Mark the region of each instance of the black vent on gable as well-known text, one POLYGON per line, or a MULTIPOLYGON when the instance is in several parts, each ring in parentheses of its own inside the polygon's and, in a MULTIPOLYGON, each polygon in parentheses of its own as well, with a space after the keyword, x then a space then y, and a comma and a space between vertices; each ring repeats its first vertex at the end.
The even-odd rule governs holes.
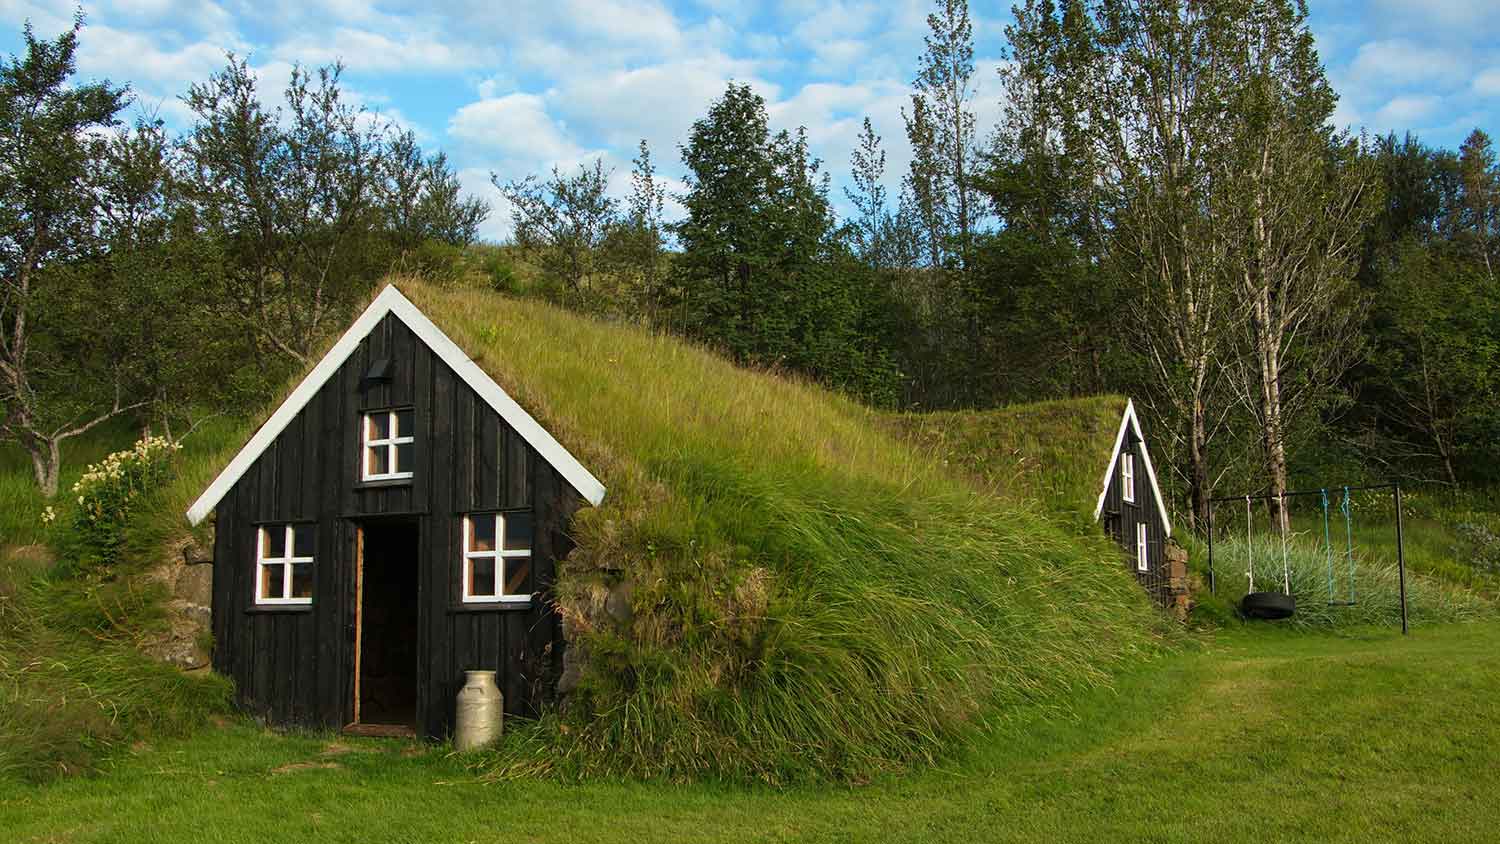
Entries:
POLYGON ((392 381, 394 369, 394 361, 388 357, 384 357, 372 361, 370 368, 362 378, 360 384, 360 389, 365 390, 376 384, 387 384, 392 381))

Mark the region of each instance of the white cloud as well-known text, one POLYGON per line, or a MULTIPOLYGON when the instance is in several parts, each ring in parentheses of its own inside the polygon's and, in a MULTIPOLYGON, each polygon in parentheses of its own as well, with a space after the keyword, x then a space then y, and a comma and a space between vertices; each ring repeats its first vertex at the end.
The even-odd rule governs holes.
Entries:
POLYGON ((1452 50, 1436 46, 1420 45, 1410 40, 1398 38, 1389 40, 1367 42, 1359 47, 1350 67, 1352 75, 1357 78, 1378 79, 1387 83, 1406 84, 1430 81, 1452 81, 1465 75, 1467 69, 1464 57, 1452 50))
POLYGON ((1393 128, 1411 126, 1429 117, 1439 106, 1441 99, 1434 95, 1404 95, 1393 98, 1377 111, 1374 118, 1377 126, 1393 128))
POLYGON ((78 66, 85 75, 111 78, 118 82, 129 81, 139 87, 181 94, 189 81, 200 81, 224 65, 226 51, 244 47, 232 36, 226 35, 215 41, 200 41, 174 46, 171 38, 154 38, 140 33, 103 25, 88 25, 79 38, 78 66))
POLYGON ((717 54, 628 69, 605 70, 594 75, 580 74, 562 84, 548 99, 571 125, 596 133, 602 142, 614 147, 630 149, 643 137, 659 155, 685 139, 692 122, 705 113, 710 102, 722 95, 730 79, 750 84, 762 95, 774 100, 780 88, 756 75, 757 65, 717 54))
POLYGON ((305 65, 324 65, 340 60, 352 71, 371 73, 416 71, 423 72, 460 70, 475 66, 484 61, 482 51, 449 44, 431 35, 403 35, 398 39, 373 31, 341 27, 330 33, 312 33, 296 36, 275 46, 273 55, 281 60, 301 62, 305 65))
POLYGON ((544 99, 534 94, 514 93, 501 97, 480 100, 461 107, 452 117, 448 126, 448 135, 513 161, 532 162, 551 162, 576 159, 585 151, 547 111, 544 99))
POLYGON ((1500 97, 1500 67, 1491 67, 1479 73, 1472 81, 1471 86, 1474 92, 1482 96, 1491 97, 1500 97))

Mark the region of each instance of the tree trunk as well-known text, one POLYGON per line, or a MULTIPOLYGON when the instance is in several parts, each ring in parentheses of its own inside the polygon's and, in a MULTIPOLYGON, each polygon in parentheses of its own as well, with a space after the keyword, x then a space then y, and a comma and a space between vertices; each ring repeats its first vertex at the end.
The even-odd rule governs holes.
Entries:
POLYGON ((1279 377, 1280 364, 1278 342, 1267 321, 1270 317, 1269 297, 1263 288, 1255 304, 1256 322, 1257 359, 1259 364, 1261 437, 1269 490, 1268 508, 1273 525, 1283 532, 1288 531, 1289 525, 1282 498, 1287 489, 1287 477, 1279 377))
POLYGON ((35 479, 45 498, 50 499, 54 498, 58 492, 60 469, 60 442, 55 439, 45 439, 27 440, 26 447, 32 460, 35 479))
POLYGON ((1191 527, 1195 530, 1206 529, 1208 524, 1209 490, 1207 455, 1207 431, 1205 410, 1201 397, 1195 397, 1193 401, 1189 434, 1190 512, 1191 527))

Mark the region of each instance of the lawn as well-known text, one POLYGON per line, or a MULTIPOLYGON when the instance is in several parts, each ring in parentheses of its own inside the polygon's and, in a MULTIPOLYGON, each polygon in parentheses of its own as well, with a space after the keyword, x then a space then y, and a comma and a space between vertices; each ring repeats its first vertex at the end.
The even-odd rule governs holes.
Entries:
POLYGON ((256 841, 274 840, 399 841, 691 841, 806 840, 956 841, 1465 840, 1500 826, 1500 768, 1495 765, 1500 728, 1493 702, 1500 693, 1500 623, 1417 628, 1409 639, 1383 630, 1351 635, 1290 634, 1261 627, 1231 631, 1123 674, 1113 688, 1080 695, 1070 717, 1026 709, 965 755, 934 770, 853 787, 764 788, 626 783, 479 782, 439 747, 314 735, 280 735, 238 722, 133 751, 100 777, 67 779, 48 785, 0 784, 0 826, 12 841, 256 841))

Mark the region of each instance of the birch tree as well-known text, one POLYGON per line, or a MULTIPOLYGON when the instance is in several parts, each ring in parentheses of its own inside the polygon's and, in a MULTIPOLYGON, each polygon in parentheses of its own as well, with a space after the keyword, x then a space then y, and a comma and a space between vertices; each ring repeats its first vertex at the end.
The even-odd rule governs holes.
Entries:
POLYGON ((1146 402, 1183 454, 1180 472, 1186 479, 1192 523, 1203 524, 1212 487, 1209 450, 1213 437, 1224 427, 1227 410, 1218 397, 1225 334, 1234 317, 1218 209, 1227 77, 1221 3, 1105 2, 1097 15, 1099 52, 1093 60, 1077 67, 1075 89, 1098 91, 1086 120, 1101 163, 1101 202, 1111 217, 1111 258, 1125 287, 1127 340, 1134 348, 1149 387, 1146 402))
POLYGON ((1229 224, 1222 228, 1224 263, 1249 314, 1243 324, 1242 349, 1232 366, 1242 398, 1258 429, 1273 522, 1285 531, 1288 522, 1279 497, 1287 490, 1287 433, 1299 416, 1325 407, 1335 382, 1359 356, 1365 300, 1355 283, 1365 228, 1378 210, 1379 186, 1369 157, 1363 155, 1358 140, 1327 128, 1337 101, 1314 48, 1304 9, 1285 0, 1247 0, 1222 22, 1232 40, 1227 65, 1233 77, 1224 131, 1232 143, 1221 164, 1219 216, 1229 224))

